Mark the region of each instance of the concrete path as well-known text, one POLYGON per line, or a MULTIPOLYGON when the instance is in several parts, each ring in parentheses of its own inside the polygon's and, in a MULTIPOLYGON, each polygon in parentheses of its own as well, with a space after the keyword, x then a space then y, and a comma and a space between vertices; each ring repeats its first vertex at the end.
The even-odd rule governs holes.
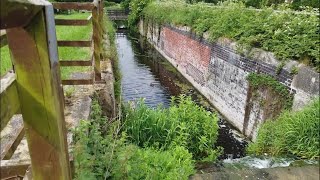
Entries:
POLYGON ((274 168, 260 169, 240 169, 224 168, 217 172, 213 172, 201 174, 197 174, 191 177, 190 180, 319 180, 319 166, 313 166, 309 165, 311 166, 295 167, 274 168))

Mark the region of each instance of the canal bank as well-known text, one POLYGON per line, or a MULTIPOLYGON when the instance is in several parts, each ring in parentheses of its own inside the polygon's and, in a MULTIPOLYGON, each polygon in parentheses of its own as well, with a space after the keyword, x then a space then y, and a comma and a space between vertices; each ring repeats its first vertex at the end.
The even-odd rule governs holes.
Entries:
POLYGON ((152 20, 147 19, 141 19, 138 25, 140 34, 147 38, 148 42, 172 64, 216 109, 235 127, 251 140, 255 141, 259 127, 269 119, 275 119, 283 110, 288 109, 298 110, 310 103, 315 97, 319 96, 319 74, 313 69, 302 64, 298 64, 294 61, 290 61, 284 64, 277 60, 271 52, 267 52, 260 49, 253 49, 249 58, 237 52, 237 44, 229 39, 221 38, 213 43, 208 40, 208 34, 204 33, 201 37, 195 34, 190 27, 184 26, 177 26, 170 24, 158 24, 152 20), (296 75, 289 70, 295 67, 299 68, 296 75), (264 77, 269 77, 269 81, 263 81, 257 82, 264 77), (279 88, 284 89, 284 91, 278 92, 279 88), (269 85, 265 84, 272 84, 275 86, 269 85))
MULTIPOLYGON (((133 101, 137 101, 141 98, 145 98, 145 103, 150 107, 157 107, 160 103, 165 107, 170 106, 171 96, 178 96, 181 94, 185 94, 192 97, 193 101, 202 106, 207 110, 216 113, 218 113, 197 90, 160 54, 153 48, 150 45, 142 36, 136 35, 133 36, 121 33, 118 33, 116 38, 117 48, 119 59, 119 66, 122 77, 121 83, 122 85, 122 98, 124 102, 133 101)), ((219 159, 234 158, 245 157, 245 148, 247 143, 243 135, 232 127, 228 122, 224 120, 222 116, 219 115, 219 133, 216 145, 224 148, 224 153, 219 159)))
MULTIPOLYGON (((177 70, 142 37, 137 35, 131 36, 124 33, 118 33, 116 39, 119 58, 120 70, 122 74, 122 98, 125 102, 130 101, 135 101, 144 98, 147 105, 151 107, 157 107, 159 103, 166 107, 170 104, 170 97, 182 94, 186 94, 192 97, 195 102, 210 111, 217 113, 206 100, 177 70)), ((220 163, 198 164, 197 167, 198 171, 196 175, 191 178, 196 179, 216 179, 218 176, 221 179, 239 179, 239 177, 244 177, 243 179, 280 179, 286 176, 298 179, 302 177, 307 177, 311 174, 310 179, 318 179, 319 175, 317 165, 308 166, 307 162, 301 170, 299 167, 291 167, 294 163, 295 159, 282 159, 281 161, 276 159, 263 157, 259 158, 248 157, 245 153, 246 142, 244 136, 219 115, 219 136, 216 145, 224 147, 224 153, 220 158, 220 163), (289 169, 300 169, 292 173, 289 169), (306 176, 302 176, 307 172, 309 172, 306 176)), ((310 164, 317 164, 317 162, 313 162, 310 164)))

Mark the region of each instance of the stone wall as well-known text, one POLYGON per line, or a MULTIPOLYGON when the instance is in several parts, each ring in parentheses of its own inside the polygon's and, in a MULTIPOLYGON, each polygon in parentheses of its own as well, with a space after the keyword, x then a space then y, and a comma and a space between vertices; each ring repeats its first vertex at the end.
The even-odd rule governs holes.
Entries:
POLYGON ((319 94, 319 88, 315 86, 319 83, 319 74, 309 68, 305 67, 300 68, 298 75, 294 76, 289 73, 290 65, 287 66, 278 73, 277 68, 278 62, 271 53, 258 51, 252 56, 256 59, 253 60, 240 55, 235 50, 235 44, 229 41, 219 41, 216 43, 211 43, 202 37, 198 37, 187 27, 176 27, 169 25, 160 26, 152 23, 144 23, 142 20, 139 25, 139 30, 142 35, 146 36, 147 40, 172 64, 176 67, 179 72, 197 89, 202 93, 219 112, 233 125, 244 134, 254 140, 258 129, 261 123, 268 119, 278 115, 282 111, 270 108, 270 106, 282 108, 277 100, 277 96, 267 88, 259 88, 255 93, 246 79, 247 75, 251 72, 261 73, 271 75, 281 83, 287 87, 290 92, 294 95, 294 109, 298 109, 302 107, 311 100, 314 96, 319 94))

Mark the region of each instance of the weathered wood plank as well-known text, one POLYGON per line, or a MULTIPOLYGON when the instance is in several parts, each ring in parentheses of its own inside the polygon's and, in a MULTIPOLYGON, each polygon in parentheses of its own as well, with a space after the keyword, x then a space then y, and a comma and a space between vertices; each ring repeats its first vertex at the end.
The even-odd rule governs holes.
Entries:
POLYGON ((101 41, 102 37, 102 29, 100 25, 101 25, 100 12, 100 8, 99 10, 100 4, 101 3, 99 0, 95 0, 94 2, 95 6, 93 10, 92 11, 92 15, 93 33, 93 38, 92 36, 93 44, 93 48, 94 46, 93 53, 94 67, 95 77, 95 81, 100 81, 101 79, 101 71, 100 64, 102 48, 101 45, 102 45, 101 41))
POLYGON ((71 60, 67 61, 60 61, 60 66, 92 66, 92 61, 88 60, 89 61, 74 60, 71 60))
POLYGON ((25 1, 17 0, 1 0, 0 3, 0 10, 1 14, 0 19, 0 29, 6 29, 16 27, 22 27, 27 25, 33 18, 42 8, 42 6, 47 4, 50 3, 46 1, 24 0, 25 1))
POLYGON ((35 179, 51 179, 55 180, 64 179, 71 179, 69 159, 68 155, 64 116, 63 112, 64 108, 60 77, 59 76, 59 66, 57 54, 57 46, 52 47, 55 40, 55 35, 46 32, 55 28, 54 23, 53 9, 51 5, 47 5, 44 10, 37 14, 26 28, 15 28, 7 30, 8 43, 10 48, 15 66, 17 86, 21 106, 21 110, 25 124, 26 132, 31 160, 33 177, 35 179))
POLYGON ((25 175, 26 171, 30 165, 30 160, 14 160, 16 161, 10 160, 1 160, 0 163, 0 167, 1 179, 5 179, 11 177, 22 177, 25 175))
POLYGON ((62 80, 62 84, 65 85, 88 85, 93 84, 93 79, 70 79, 68 80, 62 80))
POLYGON ((0 110, 0 130, 2 130, 6 125, 13 115, 18 113, 20 110, 20 105, 19 98, 16 85, 17 85, 15 79, 15 74, 13 73, 8 73, 1 79, 1 83, 0 88, 1 88, 0 95, 0 105, 1 103, 0 110))
POLYGON ((91 47, 91 41, 58 41, 58 46, 61 47, 91 47))
POLYGON ((70 9, 77 10, 88 10, 88 11, 92 10, 94 6, 93 4, 88 2, 89 3, 81 2, 83 3, 75 2, 54 2, 56 3, 52 3, 54 8, 56 9, 67 10, 72 10, 70 9))
POLYGON ((1 30, 0 33, 0 48, 6 45, 7 45, 7 39, 5 30, 1 30))
POLYGON ((67 26, 87 26, 90 22, 90 20, 84 19, 55 19, 55 23, 56 25, 67 26))
POLYGON ((1 160, 6 160, 11 158, 15 151, 18 146, 23 138, 25 133, 24 129, 23 120, 21 115, 17 115, 13 116, 8 124, 1 132, 1 137, 0 135, 1 141, 1 148, 0 146, 1 152, 1 160))

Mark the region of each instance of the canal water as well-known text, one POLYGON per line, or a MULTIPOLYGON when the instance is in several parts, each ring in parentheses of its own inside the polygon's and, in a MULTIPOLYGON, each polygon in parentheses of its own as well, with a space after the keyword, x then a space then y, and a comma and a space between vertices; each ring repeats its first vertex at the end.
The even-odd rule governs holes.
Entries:
MULTIPOLYGON (((124 33, 117 33, 116 40, 119 59, 119 65, 122 76, 122 98, 125 102, 130 101, 135 101, 144 98, 146 104, 150 107, 157 107, 160 103, 165 107, 169 107, 171 96, 177 96, 181 94, 185 94, 191 96, 196 103, 204 107, 209 111, 216 112, 199 92, 162 56, 153 48, 140 36, 130 36, 124 33)), ((219 159, 231 159, 243 157, 245 156, 245 148, 247 143, 238 132, 219 115, 219 133, 216 145, 224 148, 224 153, 219 159)))

